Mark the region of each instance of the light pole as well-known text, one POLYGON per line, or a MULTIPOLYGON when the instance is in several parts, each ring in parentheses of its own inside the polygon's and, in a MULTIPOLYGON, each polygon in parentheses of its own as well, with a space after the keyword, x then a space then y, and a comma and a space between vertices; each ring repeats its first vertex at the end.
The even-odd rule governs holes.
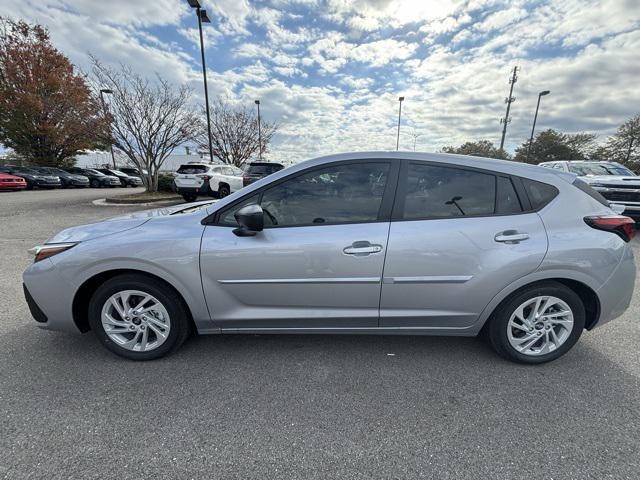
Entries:
MULTIPOLYGON (((104 114, 106 119, 108 115, 108 113, 106 105, 104 98, 104 94, 113 94, 113 91, 110 89, 101 89, 100 92, 100 96, 104 114)), ((114 154, 113 149, 113 145, 111 141, 110 143, 110 149, 112 161, 114 169, 116 169, 117 168, 114 154)))
POLYGON ((259 159, 262 160, 262 149, 261 132, 261 128, 260 107, 260 100, 255 100, 254 102, 257 106, 257 123, 258 127, 259 145, 259 159))
POLYGON ((199 0, 187 0, 190 6, 196 9, 197 16, 201 50, 201 56, 203 76, 206 110, 207 124, 208 140, 208 144, 210 157, 210 161, 213 161, 213 152, 211 136, 211 127, 209 103, 207 82, 206 71, 205 54, 202 29, 202 23, 209 23, 211 22, 205 10, 202 9, 199 0))
POLYGON ((397 142, 396 149, 398 152, 399 148, 399 144, 400 128, 401 114, 402 102, 404 101, 405 97, 401 96, 400 98, 399 96, 399 112, 398 117, 397 136, 397 142))
POLYGON ((531 135, 529 143, 527 150, 526 161, 526 163, 528 163, 531 146, 533 139, 538 112, 540 104, 541 97, 549 94, 551 92, 548 90, 543 91, 539 92, 538 97, 537 103, 532 129, 531 135))

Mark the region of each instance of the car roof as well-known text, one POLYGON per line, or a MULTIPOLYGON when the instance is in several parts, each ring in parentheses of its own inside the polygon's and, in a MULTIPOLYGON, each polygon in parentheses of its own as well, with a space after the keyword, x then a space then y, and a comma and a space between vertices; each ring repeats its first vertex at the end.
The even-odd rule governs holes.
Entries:
POLYGON ((266 166, 270 165, 274 165, 283 166, 281 163, 275 162, 270 162, 260 161, 258 162, 250 162, 249 165, 252 166, 262 166, 266 165, 266 166))
POLYGON ((288 171, 293 168, 303 167, 337 161, 372 159, 381 159, 421 161, 438 163, 490 170, 506 174, 531 177, 554 177, 561 176, 567 181, 573 181, 575 175, 549 169, 535 165, 513 161, 465 155, 441 153, 408 152, 386 151, 366 151, 331 155, 317 158, 296 164, 286 169, 288 171))

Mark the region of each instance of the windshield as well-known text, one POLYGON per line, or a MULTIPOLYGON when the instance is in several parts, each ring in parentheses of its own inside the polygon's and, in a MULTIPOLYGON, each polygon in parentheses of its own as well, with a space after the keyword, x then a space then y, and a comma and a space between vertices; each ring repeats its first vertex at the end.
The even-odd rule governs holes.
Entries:
POLYGON ((637 176, 634 172, 627 168, 621 165, 606 164, 604 165, 603 165, 606 170, 610 172, 610 174, 614 175, 629 176, 637 176))
POLYGON ((120 171, 114 170, 107 170, 105 173, 113 175, 120 177, 124 177, 128 176, 128 175, 120 171))
POLYGON ((569 163, 569 171, 576 174, 580 176, 589 175, 612 175, 605 167, 600 164, 594 163, 569 163))
POLYGON ((207 171, 207 167, 203 165, 181 165, 179 169, 177 171, 178 174, 197 174, 206 173, 207 171))
POLYGON ((281 165, 274 164, 270 165, 250 165, 248 169, 247 168, 247 173, 256 175, 267 174, 275 173, 283 168, 281 165))
POLYGON ((103 173, 93 169, 85 169, 84 171, 89 174, 91 174, 97 176, 104 176, 104 174, 103 173))
POLYGON ((37 174, 38 172, 32 169, 24 167, 12 167, 12 169, 15 173, 16 172, 28 174, 37 174))

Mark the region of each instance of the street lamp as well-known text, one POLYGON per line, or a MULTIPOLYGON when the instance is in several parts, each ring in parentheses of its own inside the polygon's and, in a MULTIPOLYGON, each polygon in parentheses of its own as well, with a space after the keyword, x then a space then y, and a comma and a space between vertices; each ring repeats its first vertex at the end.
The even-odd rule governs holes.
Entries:
POLYGON ((397 142, 396 149, 398 152, 399 148, 399 144, 400 128, 401 113, 402 103, 404 101, 405 97, 401 96, 400 98, 399 96, 399 111, 398 118, 397 137, 397 142))
POLYGON ((548 90, 543 91, 539 92, 538 97, 537 103, 532 129, 530 140, 527 150, 526 161, 528 163, 530 151, 531 146, 533 139, 538 112, 540 104, 541 97, 547 95, 551 92, 548 90))
POLYGON ((206 10, 202 10, 199 0, 187 0, 190 6, 191 7, 196 9, 197 16, 201 50, 201 56, 203 75, 206 110, 207 123, 208 139, 209 152, 210 156, 210 161, 213 161, 213 152, 211 136, 211 127, 209 103, 206 70, 205 55, 202 28, 202 23, 211 23, 211 21, 207 15, 206 10))
POLYGON ((260 108, 260 100, 255 100, 254 102, 257 106, 257 122, 258 126, 259 146, 259 159, 262 160, 262 148, 261 133, 261 129, 260 108))
MULTIPOLYGON (((105 117, 105 119, 108 115, 108 113, 106 105, 104 98, 104 94, 113 94, 113 91, 110 89, 101 89, 100 92, 100 97, 105 117)), ((111 141, 110 143, 110 149, 112 161, 114 169, 116 169, 117 168, 114 154, 113 149, 113 145, 111 141)))

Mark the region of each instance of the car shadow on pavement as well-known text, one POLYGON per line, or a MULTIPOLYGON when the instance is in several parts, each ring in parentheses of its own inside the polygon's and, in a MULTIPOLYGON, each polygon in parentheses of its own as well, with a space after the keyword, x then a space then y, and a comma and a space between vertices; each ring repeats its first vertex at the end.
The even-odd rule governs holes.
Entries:
POLYGON ((522 366, 502 360, 480 339, 455 337, 280 335, 234 335, 194 337, 172 356, 152 362, 133 362, 118 358, 104 349, 91 334, 78 336, 36 331, 26 326, 13 333, 23 335, 21 349, 3 352, 2 411, 18 408, 22 414, 8 417, 5 442, 21 441, 34 462, 62 468, 70 461, 43 454, 53 446, 38 435, 27 435, 24 431, 56 432, 54 451, 75 448, 88 456, 73 457, 82 467, 107 465, 114 476, 161 474, 160 465, 171 465, 174 471, 239 477, 270 478, 290 474, 300 478, 331 478, 340 474, 353 478, 431 476, 435 478, 550 478, 633 478, 640 467, 638 379, 583 342, 558 361, 540 366, 522 366), (156 464, 134 465, 130 471, 110 459, 131 451, 150 452, 173 445, 181 445, 156 464), (91 452, 106 442, 111 455, 104 458, 91 452))

